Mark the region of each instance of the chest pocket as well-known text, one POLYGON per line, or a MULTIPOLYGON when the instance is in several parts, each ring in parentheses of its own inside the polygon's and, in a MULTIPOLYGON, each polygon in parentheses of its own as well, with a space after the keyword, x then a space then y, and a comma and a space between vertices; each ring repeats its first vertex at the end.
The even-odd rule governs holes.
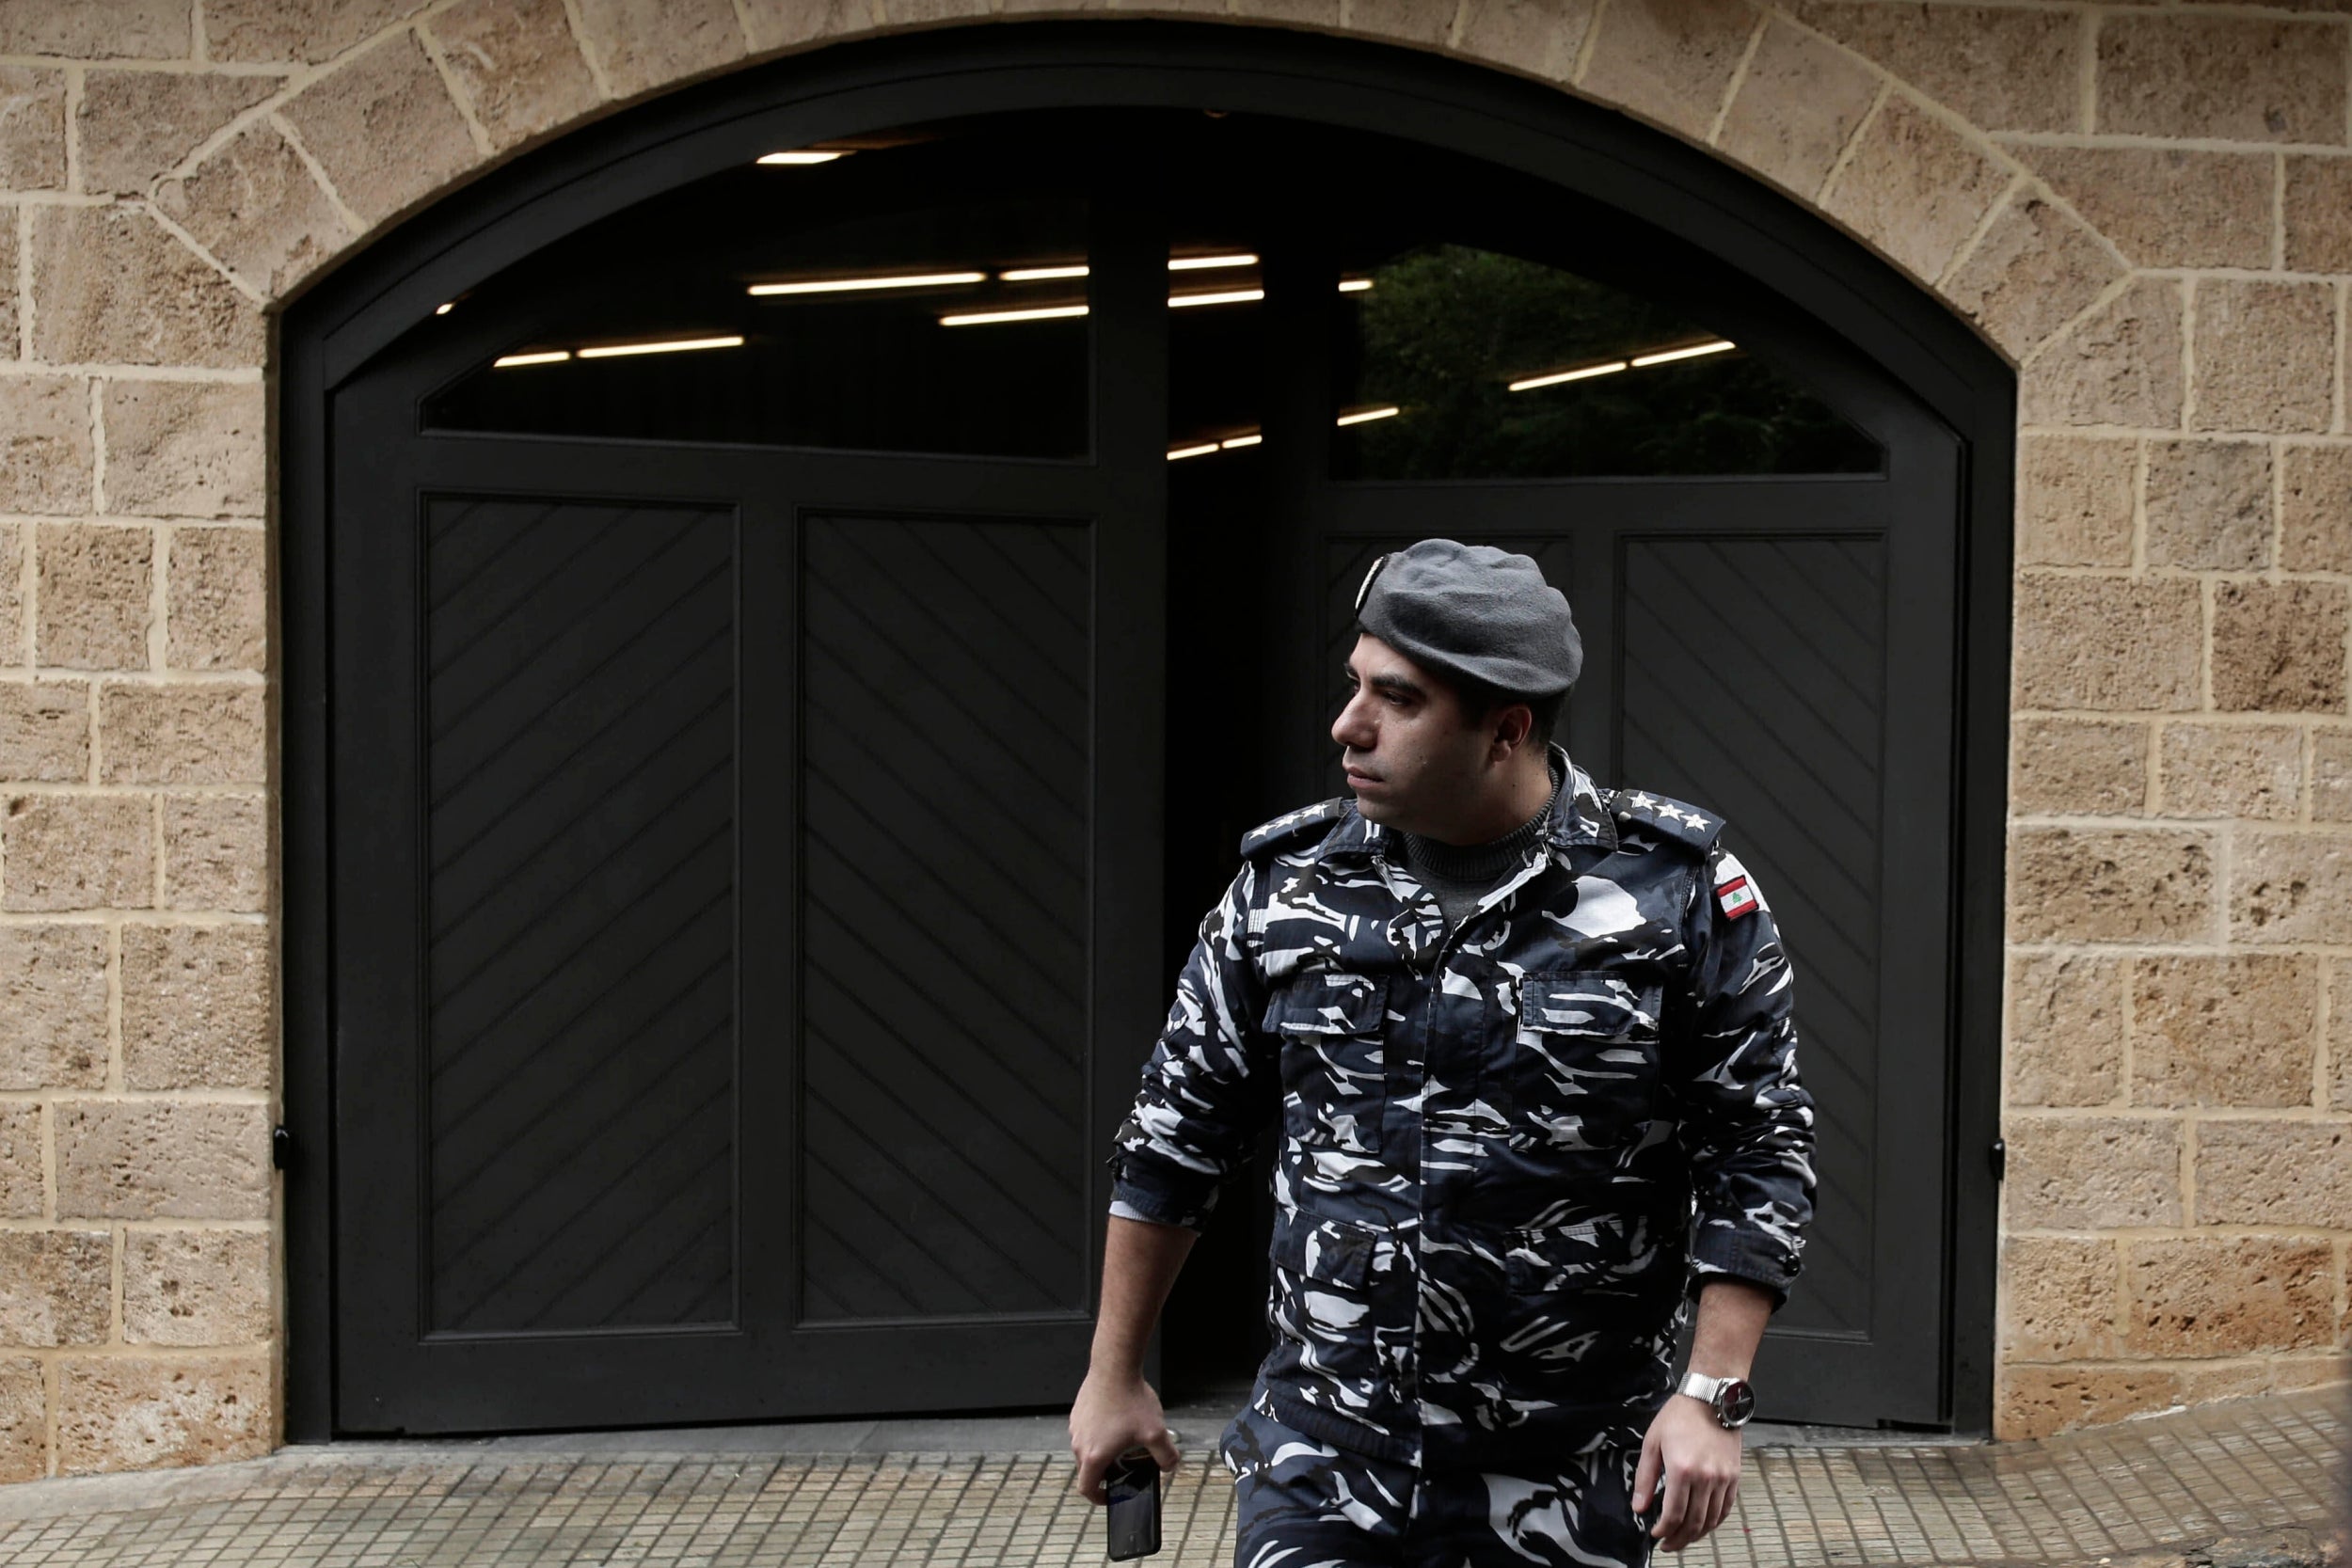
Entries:
POLYGON ((1614 1148, 1651 1117, 1659 1085, 1660 1021, 1664 986, 1607 970, 1526 976, 1519 982, 1515 1037, 1502 1079, 1513 1148, 1574 1150, 1614 1148))
POLYGON ((1263 1026, 1279 1040, 1286 1130, 1303 1143, 1368 1153, 1378 1150, 1387 1096, 1384 1036, 1389 982, 1384 978, 1333 972, 1308 972, 1296 975, 1272 997, 1263 1026))

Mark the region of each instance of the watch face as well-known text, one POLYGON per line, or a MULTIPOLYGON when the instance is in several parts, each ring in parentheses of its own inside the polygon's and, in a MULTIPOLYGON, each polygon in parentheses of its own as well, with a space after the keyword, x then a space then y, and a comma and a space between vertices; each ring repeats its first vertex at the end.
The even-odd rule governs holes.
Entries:
POLYGON ((1751 1386, 1740 1379, 1726 1379, 1718 1391, 1716 1402, 1719 1418, 1725 1428, 1737 1428, 1746 1423, 1754 1416, 1755 1399, 1751 1386))

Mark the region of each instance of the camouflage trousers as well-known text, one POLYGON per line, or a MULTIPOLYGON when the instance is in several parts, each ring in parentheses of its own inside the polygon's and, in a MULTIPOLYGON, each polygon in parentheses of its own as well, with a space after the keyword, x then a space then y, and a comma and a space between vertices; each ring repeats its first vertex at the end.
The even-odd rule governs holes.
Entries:
POLYGON ((1640 1449, 1603 1443, 1529 1473, 1423 1472, 1413 1465, 1370 1458, 1298 1433, 1258 1409, 1246 1407, 1222 1434, 1219 1449, 1234 1478, 1238 1516, 1234 1568, 1526 1568, 1530 1564, 1575 1568, 1647 1568, 1653 1543, 1629 1505, 1640 1449))

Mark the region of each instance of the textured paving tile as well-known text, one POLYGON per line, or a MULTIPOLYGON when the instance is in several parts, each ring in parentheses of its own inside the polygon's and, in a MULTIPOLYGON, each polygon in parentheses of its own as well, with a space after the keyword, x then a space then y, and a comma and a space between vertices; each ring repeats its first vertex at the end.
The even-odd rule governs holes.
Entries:
MULTIPOLYGON (((1067 1458, 1044 1454, 866 1453, 612 1452, 601 1437, 588 1453, 455 1444, 298 1450, 214 1472, 30 1484, 0 1490, 0 1568, 195 1568, 213 1563, 284 1568, 549 1568, 558 1564, 698 1568, 1049 1568, 1104 1560, 1098 1512, 1070 1492, 1067 1458)), ((1751 1449, 1739 1508, 1717 1535, 1682 1556, 1687 1568, 1845 1568, 1849 1565, 2094 1565, 2175 1545, 2286 1527, 2332 1528, 2346 1442, 2346 1395, 2331 1390, 2193 1410, 2037 1443, 1758 1447, 1751 1449)), ((1167 1500, 1162 1562, 1169 1568, 1223 1568, 1232 1556, 1231 1484, 1197 1441, 1167 1500)))

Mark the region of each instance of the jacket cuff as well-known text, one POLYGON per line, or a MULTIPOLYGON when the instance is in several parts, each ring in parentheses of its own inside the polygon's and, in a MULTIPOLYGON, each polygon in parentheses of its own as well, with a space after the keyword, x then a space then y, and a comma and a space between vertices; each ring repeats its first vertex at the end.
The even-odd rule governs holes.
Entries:
POLYGON ((1153 1224, 1179 1226, 1198 1231, 1204 1227, 1220 1193, 1216 1179, 1188 1172, 1177 1176, 1146 1158, 1124 1150, 1112 1161, 1117 1170, 1109 1213, 1116 1217, 1153 1224))
POLYGON ((1710 1278, 1737 1278, 1764 1290, 1772 1296, 1774 1311, 1786 1303, 1790 1287, 1799 1272, 1797 1261, 1783 1242, 1748 1231, 1703 1223, 1693 1243, 1687 1290, 1694 1299, 1710 1278))

